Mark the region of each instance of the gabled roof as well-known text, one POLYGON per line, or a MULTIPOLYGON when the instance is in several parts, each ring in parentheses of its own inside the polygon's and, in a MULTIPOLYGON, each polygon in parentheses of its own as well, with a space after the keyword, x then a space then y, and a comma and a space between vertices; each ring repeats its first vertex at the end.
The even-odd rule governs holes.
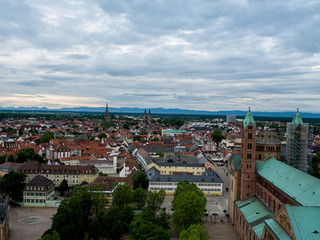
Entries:
POLYGON ((299 114, 299 109, 298 109, 292 121, 293 125, 294 123, 295 129, 298 125, 302 125, 303 123, 300 113, 299 114))
POLYGON ((25 185, 28 186, 52 186, 50 185, 54 186, 53 182, 49 179, 43 176, 39 175, 38 175, 34 177, 30 182, 25 185))
POLYGON ((250 124, 248 123, 252 123, 255 128, 256 128, 255 122, 252 114, 250 109, 249 107, 249 111, 248 111, 243 123, 244 129, 250 124))
POLYGON ((258 198, 255 196, 243 201, 236 201, 235 204, 236 204, 248 223, 259 238, 262 234, 264 226, 265 225, 264 220, 273 218, 274 214, 267 208, 265 204, 261 202, 258 198))
POLYGON ((291 240, 290 236, 289 236, 283 228, 272 218, 273 219, 269 219, 265 220, 265 223, 266 225, 277 239, 282 240, 291 240))
POLYGON ((256 161, 256 170, 257 174, 258 174, 276 187, 295 201, 303 206, 320 206, 320 180, 299 170, 277 160, 272 158, 271 158, 266 161, 256 161))
POLYGON ((320 207, 310 207, 296 206, 286 205, 286 209, 295 237, 296 240, 306 240, 304 239, 313 240, 319 240, 320 238, 320 207))

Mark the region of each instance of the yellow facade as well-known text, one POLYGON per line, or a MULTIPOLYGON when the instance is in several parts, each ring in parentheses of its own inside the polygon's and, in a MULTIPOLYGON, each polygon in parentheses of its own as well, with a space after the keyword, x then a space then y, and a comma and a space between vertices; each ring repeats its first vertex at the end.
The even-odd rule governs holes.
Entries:
POLYGON ((205 173, 205 167, 195 167, 191 165, 189 166, 180 166, 176 165, 170 166, 160 166, 155 163, 152 163, 148 165, 148 170, 149 170, 153 167, 159 171, 161 175, 173 175, 175 171, 176 172, 182 172, 189 173, 193 175, 204 175, 205 173))

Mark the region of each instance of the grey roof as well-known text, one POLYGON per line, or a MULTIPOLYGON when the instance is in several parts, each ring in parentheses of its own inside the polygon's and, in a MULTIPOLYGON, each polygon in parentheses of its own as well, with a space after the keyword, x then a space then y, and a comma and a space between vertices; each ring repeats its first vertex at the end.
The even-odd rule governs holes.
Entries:
POLYGON ((25 185, 27 186, 47 186, 54 185, 52 181, 49 179, 41 175, 38 175, 34 177, 30 182, 25 185))
POLYGON ((187 173, 183 173, 179 175, 161 175, 159 171, 153 168, 148 171, 148 175, 149 181, 154 182, 181 182, 186 180, 190 182, 207 182, 222 183, 222 181, 219 176, 220 175, 216 174, 213 170, 211 173, 213 175, 188 175, 187 173))
POLYGON ((157 162, 155 163, 159 166, 173 166, 188 167, 204 167, 204 164, 198 163, 184 163, 168 162, 157 162))
POLYGON ((173 148, 145 148, 143 149, 149 153, 158 152, 165 152, 174 153, 175 151, 175 149, 173 148))
POLYGON ((178 155, 168 155, 164 157, 163 156, 163 161, 167 162, 170 158, 171 159, 175 162, 192 162, 197 163, 198 161, 194 155, 188 155, 184 156, 178 155))

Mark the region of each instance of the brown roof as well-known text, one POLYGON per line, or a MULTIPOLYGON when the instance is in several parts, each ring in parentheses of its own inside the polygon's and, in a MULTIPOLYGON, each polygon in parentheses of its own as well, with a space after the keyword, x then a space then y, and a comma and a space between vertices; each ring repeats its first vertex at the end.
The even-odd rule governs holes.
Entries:
POLYGON ((138 152, 145 158, 147 158, 149 155, 149 153, 142 148, 139 148, 138 152))
POLYGON ((115 182, 125 182, 132 186, 133 182, 131 177, 124 178, 122 177, 117 177, 103 176, 99 176, 92 182, 88 184, 88 186, 89 188, 96 185, 101 185, 106 191, 110 191, 114 185, 115 182))
POLYGON ((39 175, 37 176, 35 176, 30 182, 25 185, 28 186, 48 186, 48 187, 52 185, 54 185, 52 181, 49 179, 43 176, 39 175))

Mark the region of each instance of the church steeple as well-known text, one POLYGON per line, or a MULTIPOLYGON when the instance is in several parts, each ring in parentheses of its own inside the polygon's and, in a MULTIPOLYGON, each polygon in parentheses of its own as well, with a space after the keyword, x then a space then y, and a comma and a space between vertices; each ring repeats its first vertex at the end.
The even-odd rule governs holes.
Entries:
POLYGON ((256 173, 255 175, 256 145, 256 127, 250 108, 247 114, 243 124, 244 128, 242 132, 242 139, 241 162, 241 189, 240 198, 242 201, 247 199, 255 195, 256 173))
POLYGON ((106 102, 106 107, 105 114, 104 118, 106 122, 109 121, 109 115, 108 106, 108 102, 106 102))
POLYGON ((255 128, 256 128, 255 122, 253 116, 251 112, 250 107, 249 108, 249 109, 244 120, 243 125, 244 129, 250 124, 248 123, 252 123, 255 128))
POLYGON ((293 125, 294 123, 295 129, 298 125, 302 125, 303 123, 301 116, 299 112, 299 108, 297 108, 297 111, 292 121, 293 125))
POLYGON ((151 124, 151 113, 150 109, 149 109, 147 122, 150 127, 151 124))

